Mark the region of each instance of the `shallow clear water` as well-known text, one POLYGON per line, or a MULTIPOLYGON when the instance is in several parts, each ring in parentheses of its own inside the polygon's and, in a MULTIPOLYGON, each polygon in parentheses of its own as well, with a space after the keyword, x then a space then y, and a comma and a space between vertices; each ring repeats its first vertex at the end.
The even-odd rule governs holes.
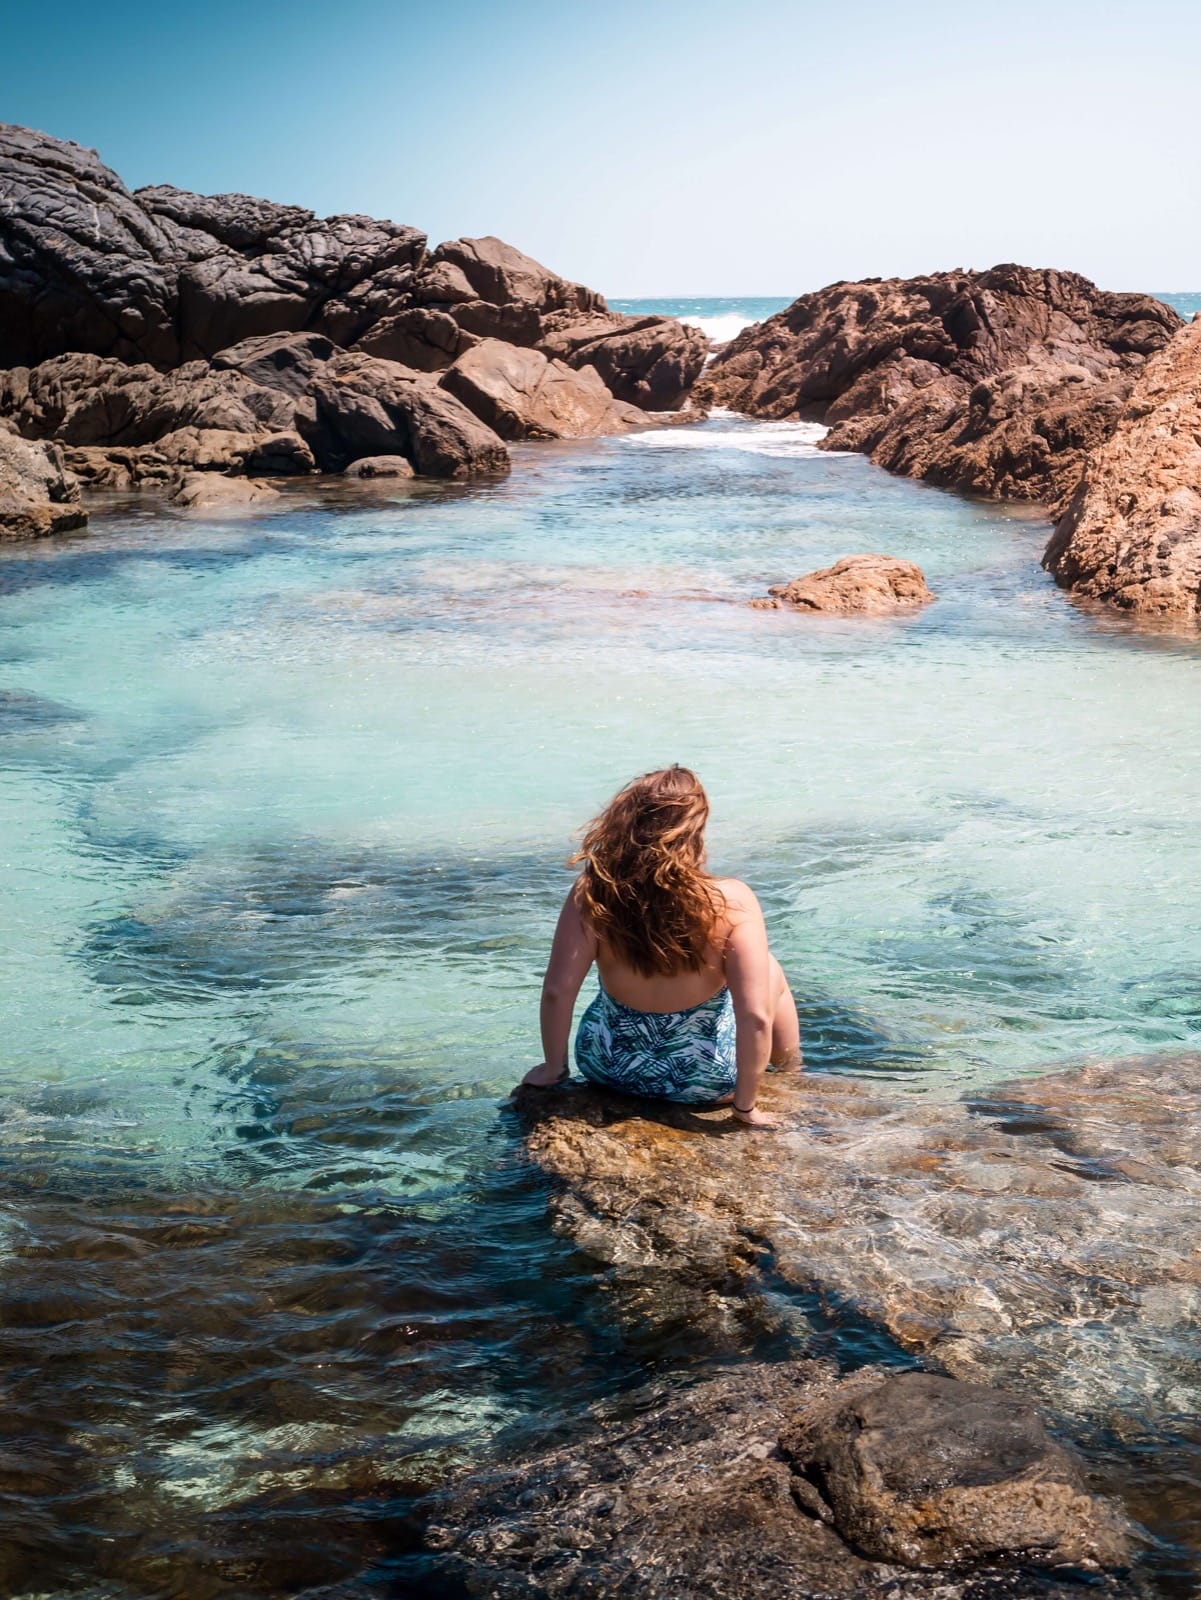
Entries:
POLYGON ((812 428, 718 417, 698 429, 517 451, 513 478, 493 487, 291 492, 269 516, 212 521, 116 501, 86 539, 0 551, 0 966, 6 1322, 0 1338, 35 1509, 21 1570, 28 1592, 89 1574, 114 1594, 179 1593, 295 1593, 323 1581, 385 1591, 406 1559, 393 1513, 406 1492, 499 1436, 645 1375, 747 1351, 752 1336, 733 1323, 728 1350, 695 1349, 683 1330, 657 1330, 636 1348, 613 1332, 588 1269, 545 1233, 541 1195, 498 1101, 536 1054, 536 992, 573 832, 630 774, 675 759, 695 766, 711 789, 713 863, 753 881, 801 1005, 812 1066, 888 1076, 933 1095, 1088 1053, 1117 1055, 1201 1042, 1198 636, 1141 633, 1076 609, 1037 567, 1047 530, 1036 514, 965 501, 814 449, 812 428), (859 550, 883 550, 919 561, 939 601, 903 621, 807 619, 738 604, 801 572, 859 550))

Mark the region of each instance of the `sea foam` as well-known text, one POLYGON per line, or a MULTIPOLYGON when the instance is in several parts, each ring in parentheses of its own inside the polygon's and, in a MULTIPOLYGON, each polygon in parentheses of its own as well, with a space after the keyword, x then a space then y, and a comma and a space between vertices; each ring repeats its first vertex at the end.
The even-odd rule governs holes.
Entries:
POLYGON ((645 448, 674 450, 732 450, 769 457, 826 457, 847 452, 820 451, 817 445, 829 430, 823 424, 803 421, 756 421, 724 408, 713 408, 706 422, 687 427, 673 427, 621 436, 621 443, 645 448))
POLYGON ((708 336, 714 344, 721 345, 729 342, 746 328, 755 325, 756 319, 742 315, 736 312, 727 312, 711 316, 691 316, 683 313, 678 320, 689 326, 696 328, 708 336))

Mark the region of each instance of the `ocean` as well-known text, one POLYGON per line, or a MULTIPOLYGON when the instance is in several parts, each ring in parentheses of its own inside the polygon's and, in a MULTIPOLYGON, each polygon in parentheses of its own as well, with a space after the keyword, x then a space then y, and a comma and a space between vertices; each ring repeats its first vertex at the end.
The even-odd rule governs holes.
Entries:
MULTIPOLYGON (((515 451, 512 478, 488 485, 294 486, 262 516, 216 520, 114 495, 83 539, 0 548, 0 938, 3 1303, 7 1425, 21 1440, 24 1534, 8 1592, 104 1596, 422 1592, 404 1512, 423 1487, 641 1383, 680 1383, 720 1362, 818 1351, 850 1363, 880 1354, 836 1314, 816 1332, 741 1332, 717 1350, 684 1327, 621 1331, 594 1267, 554 1236, 504 1096, 537 1055, 537 992, 575 830, 633 773, 676 760, 695 766, 711 791, 713 863, 752 882, 799 1000, 809 1069, 884 1079, 915 1096, 948 1096, 1052 1064, 1201 1045, 1200 640, 1084 614, 1039 569, 1048 528, 1035 510, 969 501, 818 449, 812 424, 758 424, 720 412, 698 427, 515 451), (770 585, 859 550, 883 550, 921 563, 938 603, 900 621, 805 619, 742 605, 770 585)), ((618 302, 730 331, 785 301, 618 302)), ((1189 1554, 1169 1539, 1164 1570, 1185 1570, 1189 1554)))

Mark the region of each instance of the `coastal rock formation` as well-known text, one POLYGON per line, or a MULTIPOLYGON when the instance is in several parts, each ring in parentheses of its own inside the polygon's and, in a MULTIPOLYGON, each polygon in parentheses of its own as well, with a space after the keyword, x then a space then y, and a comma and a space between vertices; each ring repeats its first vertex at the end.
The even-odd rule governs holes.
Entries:
POLYGON ((298 424, 325 470, 339 471, 358 457, 398 453, 406 456, 418 474, 450 478, 502 473, 509 469, 509 456, 498 435, 456 398, 429 377, 380 358, 341 351, 327 362, 309 387, 313 411, 298 424))
POLYGON ((769 598, 753 600, 750 604, 760 609, 787 607, 814 612, 878 614, 922 606, 936 598, 927 586, 921 569, 915 564, 884 555, 864 554, 841 559, 830 567, 812 572, 783 585, 769 588, 769 598))
POLYGON ((1088 1493, 1076 1463, 1048 1435, 1034 1407, 1005 1392, 926 1373, 909 1372, 880 1381, 878 1374, 863 1370, 790 1417, 779 1444, 798 1477, 791 1490, 800 1505, 835 1527, 850 1546, 873 1559, 924 1567, 998 1563, 1015 1556, 1050 1566, 1128 1567, 1131 1549, 1123 1517, 1088 1493))
POLYGON ((909 279, 840 283, 800 298, 792 306, 744 332, 719 351, 697 386, 697 397, 761 418, 812 418, 830 426, 822 448, 861 451, 889 470, 983 495, 1042 500, 1061 507, 1074 492, 1086 454, 1107 438, 1146 359, 1164 347, 1181 325, 1176 312, 1146 295, 1104 293, 1079 275, 1006 264, 981 273, 950 272, 909 279))
POLYGON ((602 306, 592 315, 582 319, 573 314, 553 313, 544 319, 540 349, 576 368, 593 366, 616 398, 647 411, 673 411, 683 406, 703 368, 710 344, 706 336, 696 329, 662 317, 630 318, 606 311, 602 306))
POLYGON ((375 479, 411 479, 414 475, 412 466, 404 457, 397 455, 383 455, 361 458, 351 463, 344 471, 344 477, 368 480, 375 479))
POLYGON ((192 361, 169 372, 92 355, 73 354, 0 374, 0 414, 28 437, 53 439, 65 445, 71 467, 88 484, 114 487, 169 481, 179 469, 279 476, 323 471, 338 472, 359 455, 402 454, 423 475, 454 478, 507 472, 510 460, 501 439, 431 378, 395 363, 344 351, 317 335, 286 335, 246 341, 218 355, 213 363, 192 361))
POLYGON ((774 1078, 770 1096, 790 1130, 766 1137, 741 1133, 727 1112, 699 1113, 577 1088, 517 1094, 532 1159, 553 1178, 552 1219, 583 1250, 606 1265, 616 1311, 639 1321, 710 1327, 719 1339, 731 1297, 770 1326, 778 1325, 779 1290, 816 1294, 964 1380, 998 1384, 1117 1432, 1158 1427, 1163 1416, 1201 1408, 1201 1385, 1193 1357, 1201 1323, 1201 1057, 1185 1056, 1090 1065, 1022 1080, 970 1101, 947 1105, 885 1093, 836 1077, 774 1078))
POLYGON ((496 238, 450 240, 431 252, 417 229, 355 215, 320 219, 306 210, 240 195, 200 196, 163 185, 130 192, 92 151, 26 129, 0 123, 0 368, 0 418, 29 440, 56 440, 82 482, 89 487, 166 486, 183 470, 260 476, 342 471, 359 456, 401 456, 422 476, 461 478, 506 472, 510 461, 501 438, 566 438, 617 432, 646 422, 634 405, 661 411, 681 406, 707 355, 707 340, 673 319, 612 314, 598 293, 564 279, 496 238))
POLYGON ((169 496, 173 504, 190 509, 240 509, 280 498, 279 491, 266 484, 243 478, 230 477, 219 472, 184 472, 176 482, 169 496))
POLYGON ((1196 320, 1147 363, 1109 437, 1089 458, 1081 481, 1047 549, 1044 564, 1058 581, 1081 595, 1108 602, 1139 615, 1195 618, 1201 614, 1201 321, 1196 320))
POLYGON ((584 366, 577 371, 560 361, 549 359, 538 350, 517 347, 495 339, 484 339, 463 354, 442 375, 441 386, 459 398, 503 439, 563 439, 611 434, 646 425, 648 418, 640 409, 616 401, 593 366, 584 366))
POLYGON ((341 346, 431 372, 447 367, 478 338, 494 338, 560 355, 547 344, 580 322, 596 355, 568 359, 573 367, 590 360, 604 376, 615 374, 617 398, 661 410, 677 407, 704 362, 708 341, 670 318, 628 318, 609 312, 601 295, 563 279, 496 238, 457 239, 428 252, 425 236, 415 228, 356 215, 320 219, 307 210, 241 195, 200 196, 163 185, 130 192, 94 152, 31 130, 0 123, 0 187, 6 200, 0 219, 0 366, 33 366, 55 355, 84 352, 167 369, 214 356, 246 339, 288 332, 317 334, 341 346))
POLYGON ((0 424, 0 541, 40 537, 85 528, 88 518, 81 505, 78 481, 66 467, 62 450, 53 445, 30 443, 0 424))
MULTIPOLYGON (((1130 1551, 1120 1512, 1086 1493, 1076 1466, 1046 1435, 1030 1408, 1001 1393, 936 1378, 864 1369, 843 1381, 824 1363, 806 1361, 734 1368, 673 1396, 607 1406, 573 1433, 571 1443, 455 1481, 427 1502, 427 1546, 439 1552, 442 1572, 470 1592, 504 1600, 606 1596, 618 1600, 750 1600, 893 1595, 894 1600, 1001 1600, 1005 1596, 1067 1596, 1077 1589, 1036 1568, 1070 1562, 1096 1568, 1126 1565, 1130 1551)), ((1119 1581, 1093 1578, 1101 1594, 1134 1593, 1119 1581)))

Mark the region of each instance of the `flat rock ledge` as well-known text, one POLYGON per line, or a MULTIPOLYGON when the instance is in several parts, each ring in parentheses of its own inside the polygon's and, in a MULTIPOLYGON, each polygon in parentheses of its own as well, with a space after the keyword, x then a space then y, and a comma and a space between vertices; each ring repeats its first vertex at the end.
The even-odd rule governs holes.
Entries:
POLYGON ((573 1442, 457 1480, 426 1502, 426 1540, 447 1575, 472 1594, 510 1600, 544 1597, 670 1600, 724 1600, 880 1596, 960 1600, 1080 1594, 1078 1583, 1057 1580, 1056 1567, 1090 1572, 1097 1592, 1115 1596, 1136 1593, 1112 1573, 1130 1566, 1131 1532, 1120 1510, 1088 1492, 1075 1461, 1051 1439, 1030 1405, 997 1390, 929 1374, 866 1368, 842 1379, 828 1363, 801 1362, 740 1366, 665 1398, 642 1396, 591 1415, 573 1442))
POLYGON ((802 1350, 811 1336, 806 1296, 871 1329, 907 1354, 964 1380, 1012 1388, 1081 1426, 1119 1437, 1161 1434, 1166 1419, 1201 1411, 1201 1375, 1195 1359, 1201 1327, 1201 1056, 1186 1054, 1105 1062, 1024 1078, 949 1104, 816 1073, 770 1077, 764 1099, 785 1118, 782 1132, 755 1135, 724 1111, 698 1112, 576 1087, 515 1095, 530 1159, 551 1178, 551 1223, 598 1263, 616 1317, 642 1329, 687 1327, 717 1350, 743 1349, 747 1326, 794 1334, 802 1350))
POLYGON ((923 606, 936 598, 927 585, 923 572, 913 563, 886 555, 864 554, 843 558, 831 566, 803 575, 787 584, 771 587, 766 598, 752 599, 750 606, 760 609, 794 609, 799 611, 873 615, 923 606))

